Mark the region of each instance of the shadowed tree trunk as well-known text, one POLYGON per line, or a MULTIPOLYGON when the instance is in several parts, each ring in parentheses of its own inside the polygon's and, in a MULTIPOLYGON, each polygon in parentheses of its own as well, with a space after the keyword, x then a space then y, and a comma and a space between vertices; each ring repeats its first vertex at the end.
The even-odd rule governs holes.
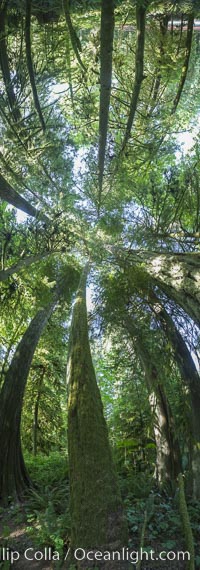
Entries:
POLYGON ((70 37, 72 47, 75 54, 78 62, 84 71, 88 70, 82 61, 80 54, 81 51, 82 53, 82 48, 81 43, 77 34, 73 26, 70 14, 70 11, 69 0, 63 0, 63 6, 66 22, 70 37))
MULTIPOLYGON (((162 79, 162 75, 161 70, 165 62, 165 52, 166 54, 165 45, 165 39, 167 35, 169 18, 168 16, 163 16, 160 21, 160 39, 158 48, 159 50, 159 54, 158 63, 155 69, 155 76, 153 79, 153 83, 151 93, 151 97, 152 101, 150 105, 150 107, 148 111, 148 115, 150 116, 157 103, 157 101, 159 97, 159 93, 162 79)), ((162 92, 163 94, 163 90, 162 88, 162 92)))
MULTIPOLYGON (((88 270, 88 264, 83 271, 80 282, 73 311, 68 360, 68 389, 69 393, 68 402, 68 443, 70 478, 70 488, 71 532, 72 549, 79 548, 98 550, 113 550, 118 549, 125 545, 127 540, 127 532, 116 475, 115 469, 109 444, 107 427, 103 414, 103 409, 99 389, 97 385, 90 349, 88 334, 86 302, 86 282, 88 270)), ((127 568, 126 562, 120 562, 104 561, 99 567, 113 570, 127 568)), ((80 564, 81 568, 95 567, 94 563, 84 559, 80 564)))
MULTIPOLYGON (((44 366, 40 366, 39 368, 41 368, 39 375, 37 391, 37 394, 34 407, 33 422, 33 455, 36 456, 37 454, 37 438, 39 425, 38 424, 38 417, 40 401, 42 393, 42 389, 44 380, 45 372, 46 371, 44 366)), ((36 369, 36 373, 37 375, 38 366, 36 369)))
POLYGON ((130 106, 129 114, 124 137, 122 145, 122 151, 124 150, 131 134, 131 131, 137 107, 137 105, 141 88, 142 82, 144 78, 144 56, 145 34, 145 21, 146 7, 144 1, 143 6, 139 0, 136 7, 136 14, 137 36, 136 50, 135 57, 135 77, 133 89, 130 106))
POLYGON ((10 70, 9 65, 9 60, 7 51, 6 34, 6 27, 5 25, 7 1, 3 7, 0 11, 0 65, 7 95, 8 100, 10 109, 12 113, 13 118, 17 123, 21 117, 14 90, 12 82, 10 70))
POLYGON ((40 104, 36 86, 35 77, 32 59, 31 48, 31 0, 26 0, 26 10, 25 31, 26 53, 27 66, 29 75, 30 82, 32 90, 33 97, 35 108, 37 112, 40 122, 41 126, 44 132, 46 127, 40 104))
POLYGON ((49 220, 45 214, 43 214, 39 211, 24 198, 20 196, 5 179, 0 173, 0 199, 4 200, 18 209, 19 209, 29 215, 44 221, 49 222, 49 220))
POLYGON ((99 139, 98 162, 98 169, 99 173, 98 176, 99 188, 98 207, 100 211, 103 179, 105 159, 108 127, 109 110, 111 90, 112 72, 112 56, 113 46, 114 24, 114 0, 101 0, 101 31, 100 54, 100 96, 99 119, 99 139))
POLYGON ((155 307, 156 304, 156 318, 160 320, 161 324, 166 335, 172 346, 174 357, 180 372, 182 380, 187 388, 191 409, 191 428, 193 441, 192 442, 193 450, 192 461, 193 483, 193 494, 195 499, 200 498, 200 378, 194 362, 187 346, 172 319, 165 309, 162 306, 160 301, 157 297, 154 292, 150 292, 150 300, 151 298, 155 307))
POLYGON ((36 255, 32 255, 25 257, 21 258, 18 262, 10 266, 3 270, 0 270, 0 282, 4 282, 5 281, 11 276, 16 273, 18 273, 22 268, 22 270, 32 264, 42 260, 46 257, 53 254, 55 252, 51 251, 53 252, 46 252, 36 255))
POLYGON ((172 412, 165 391, 164 387, 161 382, 160 373, 151 354, 145 345, 141 334, 138 330, 130 317, 126 317, 125 322, 125 326, 128 331, 136 349, 143 368, 144 369, 146 382, 149 394, 149 400, 151 409, 154 419, 154 434, 155 438, 157 455, 156 466, 158 482, 161 486, 167 483, 173 492, 174 490, 177 477, 181 470, 181 459, 179 445, 175 433, 175 427, 172 412))
POLYGON ((10 498, 15 498, 19 497, 25 488, 30 485, 30 480, 25 465, 21 448, 20 429, 21 417, 24 393, 33 356, 39 340, 45 326, 57 302, 57 296, 46 308, 39 311, 31 322, 16 350, 9 368, 5 375, 4 383, 1 390, 0 399, 0 498, 6 505, 10 498))
POLYGON ((176 110, 178 105, 183 91, 184 86, 187 76, 189 65, 191 51, 192 45, 193 30, 194 20, 194 14, 190 14, 188 18, 188 27, 186 39, 185 56, 184 62, 182 67, 182 71, 178 87, 177 93, 174 99, 173 104, 172 112, 173 114, 176 110))
POLYGON ((116 252, 119 263, 124 266, 124 262, 129 263, 129 266, 136 267, 142 263, 144 271, 146 271, 146 278, 148 281, 148 274, 151 278, 151 285, 156 285, 171 299, 184 309, 184 310, 200 327, 200 255, 198 252, 173 254, 169 253, 162 253, 132 250, 118 250, 116 252))

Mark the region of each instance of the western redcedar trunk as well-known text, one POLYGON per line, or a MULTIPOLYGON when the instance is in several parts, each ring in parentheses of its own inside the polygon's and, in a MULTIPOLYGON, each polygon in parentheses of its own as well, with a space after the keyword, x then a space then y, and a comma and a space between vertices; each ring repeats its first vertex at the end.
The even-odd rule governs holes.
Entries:
MULTIPOLYGON (((126 545, 127 533, 115 468, 109 443, 107 427, 104 417, 100 393, 97 383, 91 355, 88 334, 86 299, 86 282, 88 270, 88 264, 83 271, 80 282, 73 311, 68 361, 68 384, 69 388, 68 401, 68 441, 70 480, 70 503, 72 531, 72 548, 78 548, 103 550, 107 549, 114 550, 126 545)), ((120 569, 126 567, 126 563, 107 561, 100 567, 112 569, 116 568, 120 569)), ((95 563, 84 560, 80 564, 80 568, 87 568, 95 563)))

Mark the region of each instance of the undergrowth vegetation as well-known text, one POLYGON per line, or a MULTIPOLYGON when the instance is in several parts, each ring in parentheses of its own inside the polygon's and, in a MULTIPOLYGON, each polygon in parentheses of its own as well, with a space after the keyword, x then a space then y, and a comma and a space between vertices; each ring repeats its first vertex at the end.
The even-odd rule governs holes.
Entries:
MULTIPOLYGON (((61 567, 63 557, 70 543, 69 485, 67 459, 66 455, 55 452, 47 456, 39 455, 35 457, 27 454, 26 461, 34 486, 24 498, 23 509, 20 504, 12 505, 12 520, 19 526, 26 518, 26 529, 27 538, 36 550, 49 547, 58 552, 60 560, 54 563, 56 568, 61 567)), ((148 552, 152 549, 158 552, 162 550, 171 551, 184 550, 184 540, 178 506, 178 493, 172 498, 166 491, 160 492, 153 479, 144 472, 119 471, 120 482, 129 529, 129 548, 139 549, 141 542, 141 534, 146 512, 146 524, 143 548, 148 552)), ((199 547, 199 507, 197 502, 191 500, 188 504, 188 508, 197 552, 199 547)), ((4 545, 11 545, 9 537, 10 531, 9 524, 4 526, 4 545)), ((200 557, 196 555, 196 568, 200 568, 200 557)), ((5 562, 0 568, 6 570, 5 562)))

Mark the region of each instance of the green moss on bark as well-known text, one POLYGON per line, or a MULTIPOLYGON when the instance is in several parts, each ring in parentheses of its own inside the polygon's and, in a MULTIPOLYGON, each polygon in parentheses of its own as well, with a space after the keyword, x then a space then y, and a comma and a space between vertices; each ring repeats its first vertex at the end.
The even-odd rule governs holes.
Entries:
POLYGON ((68 363, 69 401, 68 402, 68 437, 70 480, 70 503, 72 526, 72 547, 93 548, 104 548, 115 549, 125 545, 127 540, 127 530, 123 512, 115 469, 109 444, 107 427, 103 414, 103 409, 99 390, 97 384, 89 346, 86 305, 86 281, 88 269, 88 265, 83 272, 73 312, 68 363))

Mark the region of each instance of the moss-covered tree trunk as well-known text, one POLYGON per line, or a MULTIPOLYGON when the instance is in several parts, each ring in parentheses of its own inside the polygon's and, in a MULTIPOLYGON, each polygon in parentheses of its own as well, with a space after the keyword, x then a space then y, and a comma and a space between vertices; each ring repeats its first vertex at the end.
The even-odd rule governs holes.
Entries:
POLYGON ((159 370, 153 357, 145 343, 142 333, 137 328, 130 316, 126 316, 125 321, 125 325, 128 331, 139 356, 140 361, 145 373, 145 379, 149 394, 149 401, 153 418, 154 434, 156 446, 156 473, 159 485, 163 487, 166 483, 173 493, 175 486, 177 477, 181 470, 181 459, 179 445, 175 432, 174 420, 171 408, 164 388, 159 370))
POLYGON ((43 330, 53 310, 56 303, 56 298, 48 304, 47 308, 39 310, 31 322, 16 350, 5 378, 0 395, 0 498, 3 503, 7 504, 10 498, 17 498, 30 483, 29 477, 26 469, 21 448, 20 429, 23 400, 26 384, 33 356, 43 330))
POLYGON ((193 494, 195 499, 200 498, 200 377, 188 348, 172 319, 160 302, 160 301, 153 291, 149 295, 153 303, 156 304, 156 316, 160 321, 166 335, 172 346, 174 357, 180 372, 183 383, 186 388, 191 409, 191 425, 189 426, 192 437, 192 467, 193 489, 193 494))
POLYGON ((171 408, 166 395, 164 387, 159 381, 159 373, 156 365, 152 361, 151 355, 146 352, 140 345, 139 350, 140 359, 145 371, 147 385, 149 392, 149 400, 154 420, 154 433, 157 453, 156 464, 157 478, 160 486, 167 484, 172 491, 174 491, 177 477, 181 469, 181 459, 179 445, 176 437, 174 421, 171 408))
MULTIPOLYGON (((127 532, 117 480, 108 438, 107 426, 103 414, 103 409, 99 389, 97 385, 90 349, 88 334, 86 302, 86 282, 88 270, 88 264, 82 274, 73 311, 68 361, 68 442, 70 477, 70 502, 72 533, 71 538, 72 548, 82 548, 86 550, 116 550, 126 545, 127 532)), ((127 567, 123 561, 119 562, 115 560, 96 564, 102 568, 107 568, 111 570, 115 568, 121 569, 127 567)), ((84 560, 78 564, 82 568, 94 567, 96 562, 84 560)))

